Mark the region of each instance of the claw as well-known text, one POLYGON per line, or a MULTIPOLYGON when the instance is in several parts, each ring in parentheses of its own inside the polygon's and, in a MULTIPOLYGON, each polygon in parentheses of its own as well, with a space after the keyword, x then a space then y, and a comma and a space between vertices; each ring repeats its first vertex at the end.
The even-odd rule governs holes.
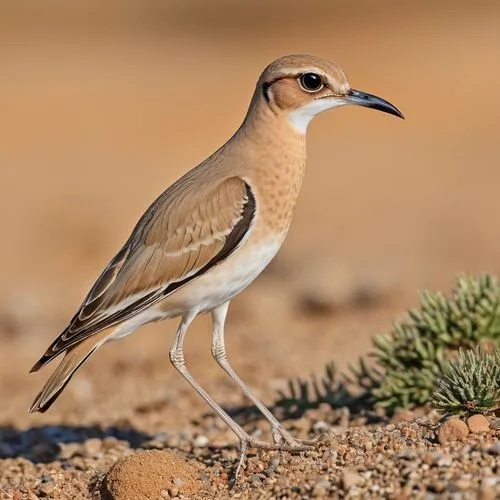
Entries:
POLYGON ((318 442, 318 437, 313 440, 304 440, 295 438, 282 426, 278 427, 273 427, 272 432, 273 439, 274 443, 279 444, 283 443, 283 441, 288 445, 295 447, 293 448, 304 446, 312 447, 318 442))
POLYGON ((232 489, 235 485, 242 467, 245 461, 249 448, 256 448, 260 450, 288 451, 292 453, 303 451, 313 450, 313 446, 294 438, 282 436, 280 443, 271 443, 252 438, 249 435, 248 438, 240 440, 240 456, 236 468, 232 477, 229 482, 229 489, 232 489), (283 444, 284 439, 287 443, 283 444))

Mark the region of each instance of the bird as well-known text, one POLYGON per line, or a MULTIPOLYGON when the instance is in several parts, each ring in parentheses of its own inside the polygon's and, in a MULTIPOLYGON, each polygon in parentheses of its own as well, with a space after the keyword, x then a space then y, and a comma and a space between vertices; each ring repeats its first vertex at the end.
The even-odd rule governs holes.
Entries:
POLYGON ((294 438, 244 382, 230 364, 225 347, 225 322, 230 301, 254 281, 278 252, 288 232, 303 179, 306 161, 306 131, 312 118, 324 111, 347 105, 360 105, 404 118, 403 114, 391 103, 377 96, 351 88, 346 75, 339 66, 318 56, 295 54, 281 57, 268 65, 259 77, 244 120, 233 136, 211 155, 168 187, 150 206, 137 223, 127 241, 104 269, 67 326, 32 368, 33 373, 62 354, 62 359, 34 400, 29 412, 46 412, 70 381, 77 369, 105 343, 123 338, 148 323, 176 317, 181 319, 168 355, 173 366, 238 437, 240 451, 237 475, 249 448, 273 450, 303 451, 311 448, 311 442, 294 438), (197 315, 210 313, 212 321, 211 353, 217 363, 266 418, 271 428, 272 442, 253 438, 210 396, 189 371, 184 359, 184 341, 189 326, 197 315))

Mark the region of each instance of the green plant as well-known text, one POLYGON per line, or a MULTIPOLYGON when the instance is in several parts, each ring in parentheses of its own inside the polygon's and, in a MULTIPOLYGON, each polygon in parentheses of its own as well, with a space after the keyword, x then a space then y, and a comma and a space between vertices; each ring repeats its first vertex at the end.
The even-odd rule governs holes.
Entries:
POLYGON ((436 389, 432 397, 432 405, 436 408, 447 413, 461 414, 484 413, 496 410, 500 404, 500 351, 490 354, 482 352, 479 348, 474 350, 461 351, 456 359, 450 360, 444 368, 443 373, 437 380, 436 389))
POLYGON ((500 286, 497 279, 489 275, 480 277, 460 276, 451 297, 446 297, 443 293, 426 291, 421 294, 421 308, 409 310, 406 320, 396 323, 389 335, 374 338, 375 351, 373 354, 383 373, 379 387, 374 388, 374 394, 377 404, 392 409, 399 407, 408 408, 425 404, 431 400, 437 377, 441 375, 446 361, 453 353, 462 348, 467 349, 489 342, 495 346, 500 346, 500 286))
POLYGON ((429 404, 432 400, 437 407, 447 411, 455 405, 456 410, 475 404, 478 412, 492 407, 495 396, 489 384, 486 389, 478 386, 479 381, 491 380, 491 370, 481 365, 480 359, 470 359, 463 354, 457 358, 469 360, 465 374, 460 378, 457 372, 448 372, 454 376, 444 374, 451 369, 449 362, 461 350, 468 350, 478 347, 500 347, 500 282, 490 275, 476 277, 461 275, 458 279, 450 297, 440 292, 424 291, 420 296, 420 307, 409 311, 405 319, 395 323, 390 334, 378 336, 374 339, 374 351, 370 354, 374 359, 374 366, 370 368, 361 359, 358 368, 352 368, 349 376, 337 373, 333 365, 327 366, 325 377, 320 379, 289 381, 288 393, 281 392, 276 405, 283 407, 289 415, 293 409, 300 411, 316 407, 322 403, 328 403, 333 407, 349 406, 352 410, 382 406, 390 412, 399 407, 408 408, 429 404), (444 406, 438 406, 436 396, 444 406))

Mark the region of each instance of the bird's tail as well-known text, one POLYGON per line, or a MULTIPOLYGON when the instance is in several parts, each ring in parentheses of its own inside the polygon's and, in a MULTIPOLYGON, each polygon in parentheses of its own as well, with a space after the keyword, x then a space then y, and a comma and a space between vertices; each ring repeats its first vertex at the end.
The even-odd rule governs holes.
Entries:
POLYGON ((30 408, 30 413, 47 411, 59 396, 70 381, 75 372, 106 340, 110 333, 108 329, 105 336, 103 332, 91 336, 68 350, 65 354, 62 360, 36 397, 30 408))

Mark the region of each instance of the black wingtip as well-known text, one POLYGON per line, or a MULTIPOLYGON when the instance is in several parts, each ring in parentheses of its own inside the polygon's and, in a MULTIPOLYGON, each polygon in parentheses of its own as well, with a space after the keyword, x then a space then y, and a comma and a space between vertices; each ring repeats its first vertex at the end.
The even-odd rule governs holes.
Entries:
POLYGON ((35 363, 29 371, 29 373, 33 373, 37 371, 43 366, 44 362, 42 357, 40 360, 35 363))

